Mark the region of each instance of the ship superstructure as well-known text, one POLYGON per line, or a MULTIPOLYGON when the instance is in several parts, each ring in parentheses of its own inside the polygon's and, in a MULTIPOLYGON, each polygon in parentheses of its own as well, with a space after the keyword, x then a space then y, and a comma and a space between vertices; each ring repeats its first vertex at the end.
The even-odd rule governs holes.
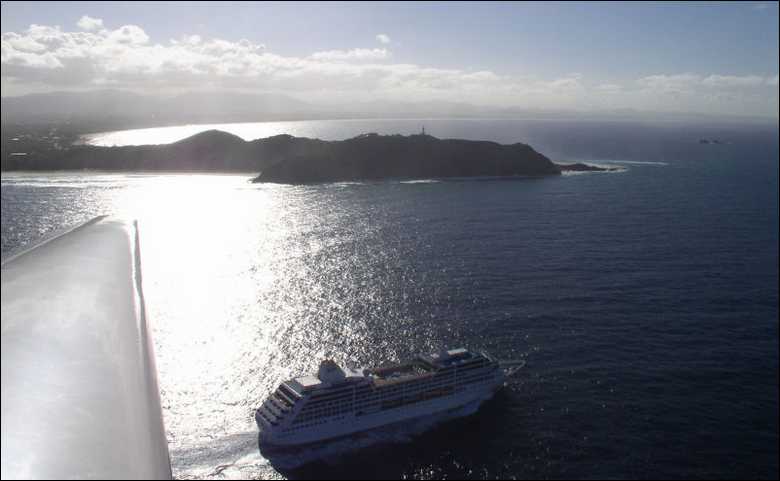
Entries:
POLYGON ((270 445, 299 445, 339 437, 396 423, 450 411, 489 399, 503 384, 505 375, 498 362, 485 354, 472 352, 465 349, 454 349, 430 356, 420 356, 408 362, 375 368, 356 370, 342 368, 331 360, 322 361, 316 376, 305 376, 282 382, 257 411, 255 417, 261 432, 261 442, 270 445))

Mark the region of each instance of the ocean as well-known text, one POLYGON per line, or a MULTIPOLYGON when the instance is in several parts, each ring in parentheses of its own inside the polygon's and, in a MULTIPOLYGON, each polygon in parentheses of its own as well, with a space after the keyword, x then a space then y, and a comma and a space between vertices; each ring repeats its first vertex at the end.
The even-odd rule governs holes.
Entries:
MULTIPOLYGON (((329 139, 347 138, 363 132, 414 133, 423 127, 433 136, 527 143, 557 162, 581 161, 622 167, 618 172, 569 174, 560 177, 359 182, 296 186, 248 184, 249 175, 73 173, 2 173, 2 252, 4 257, 48 233, 103 213, 138 220, 147 313, 152 324, 166 428, 175 478, 537 478, 778 478, 778 126, 563 120, 433 120, 290 121, 241 127, 244 138, 282 133, 329 139), (375 365, 458 346, 484 350, 501 359, 523 359, 527 364, 494 399, 462 419, 387 432, 296 453, 291 460, 268 459, 259 450, 253 411, 280 381, 315 370, 326 355, 352 367, 375 365), (701 138, 721 140, 720 144, 700 144, 701 138)), ((156 131, 92 137, 93 142, 128 143, 171 141, 178 133, 156 131)))

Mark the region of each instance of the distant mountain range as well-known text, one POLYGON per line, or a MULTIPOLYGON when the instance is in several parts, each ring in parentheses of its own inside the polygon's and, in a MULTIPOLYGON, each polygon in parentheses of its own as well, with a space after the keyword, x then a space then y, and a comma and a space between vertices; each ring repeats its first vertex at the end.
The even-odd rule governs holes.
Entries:
MULTIPOLYGON (((112 125, 121 120, 133 125, 142 121, 150 126, 168 123, 205 123, 247 121, 338 118, 393 117, 482 117, 500 114, 499 110, 460 102, 433 101, 423 102, 400 102, 378 101, 315 105, 286 95, 261 93, 190 92, 168 97, 143 95, 121 90, 101 90, 88 92, 57 92, 2 98, 2 123, 91 122, 109 121, 112 125)), ((506 113, 512 113, 512 109, 506 109, 506 113)))
POLYGON ((191 92, 168 97, 143 95, 121 90, 101 90, 89 92, 57 92, 2 98, 2 123, 86 122, 97 123, 103 120, 115 123, 123 120, 131 124, 143 121, 150 126, 167 123, 205 123, 243 121, 400 116, 458 116, 485 115, 490 110, 464 103, 444 102, 399 103, 380 101, 342 104, 316 105, 284 95, 261 93, 191 92))
POLYGON ((140 122, 151 125, 174 122, 188 123, 245 120, 264 120, 272 118, 314 115, 318 112, 315 106, 288 96, 272 94, 214 93, 185 93, 170 97, 148 96, 120 90, 101 90, 89 92, 57 92, 2 98, 2 123, 83 122, 98 123, 105 120, 114 123, 123 121, 133 125, 140 122))
POLYGON ((318 104, 303 101, 286 95, 266 93, 208 92, 187 92, 173 96, 144 95, 122 90, 99 90, 82 92, 56 92, 2 98, 2 124, 75 124, 82 133, 129 128, 191 123, 247 122, 255 121, 362 118, 480 118, 627 119, 651 120, 656 119, 674 119, 679 120, 708 118, 697 114, 685 114, 641 112, 630 109, 619 109, 590 112, 528 109, 516 106, 496 107, 477 106, 463 102, 433 101, 421 102, 400 102, 381 100, 365 102, 318 104))

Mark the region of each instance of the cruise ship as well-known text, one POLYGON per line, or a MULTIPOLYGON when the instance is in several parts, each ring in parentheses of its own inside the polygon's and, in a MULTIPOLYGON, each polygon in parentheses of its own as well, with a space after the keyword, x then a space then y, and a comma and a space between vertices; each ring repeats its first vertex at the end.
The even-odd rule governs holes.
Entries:
POLYGON ((503 384, 507 375, 498 361, 483 353, 476 353, 462 348, 444 351, 437 355, 418 357, 408 362, 376 368, 357 370, 343 368, 331 360, 322 361, 316 376, 304 376, 283 382, 264 402, 254 415, 260 430, 260 443, 269 446, 293 446, 323 441, 431 415, 453 411, 473 403, 477 405, 489 399, 503 384))

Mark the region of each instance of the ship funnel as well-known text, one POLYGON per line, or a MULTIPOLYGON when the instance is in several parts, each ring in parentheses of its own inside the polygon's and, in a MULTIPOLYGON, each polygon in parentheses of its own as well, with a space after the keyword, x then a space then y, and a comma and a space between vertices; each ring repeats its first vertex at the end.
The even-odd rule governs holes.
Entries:
POLYGON ((323 382, 336 383, 344 381, 346 377, 345 371, 332 360, 328 359, 321 362, 318 372, 318 378, 323 382))

